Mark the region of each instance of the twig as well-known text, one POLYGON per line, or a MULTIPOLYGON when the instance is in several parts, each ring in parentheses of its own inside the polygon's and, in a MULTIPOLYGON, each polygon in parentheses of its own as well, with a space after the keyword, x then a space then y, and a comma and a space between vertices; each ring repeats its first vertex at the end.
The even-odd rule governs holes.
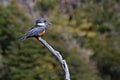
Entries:
POLYGON ((67 65, 66 60, 63 59, 59 52, 55 50, 44 40, 40 37, 37 39, 51 52, 58 60, 61 64, 65 74, 65 80, 70 80, 70 75, 69 70, 67 65))

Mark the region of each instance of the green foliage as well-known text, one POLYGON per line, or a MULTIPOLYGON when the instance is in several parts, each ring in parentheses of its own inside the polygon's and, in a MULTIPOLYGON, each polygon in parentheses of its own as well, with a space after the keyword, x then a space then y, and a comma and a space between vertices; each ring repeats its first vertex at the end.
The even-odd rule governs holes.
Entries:
MULTIPOLYGON (((33 40, 29 41, 27 41, 23 43, 22 42, 18 42, 17 39, 20 35, 19 31, 23 26, 22 26, 24 21, 24 26, 28 24, 30 24, 26 21, 29 20, 16 8, 11 6, 7 8, 1 7, 0 6, 1 10, 1 19, 0 17, 1 25, 0 23, 1 31, 1 36, 4 36, 0 39, 1 44, 0 46, 2 47, 3 53, 2 53, 4 57, 2 61, 3 64, 4 62, 4 65, 7 71, 6 72, 4 75, 8 75, 4 77, 12 80, 23 80, 21 79, 28 80, 34 80, 38 79, 47 80, 49 79, 56 80, 56 78, 60 78, 57 80, 62 79, 56 74, 57 70, 59 73, 57 74, 62 75, 63 75, 63 73, 60 67, 56 60, 53 58, 52 57, 48 51, 41 45, 33 45, 39 43, 32 43, 37 41, 33 40), (17 11, 13 11, 10 9, 13 9, 17 11), (16 17, 19 16, 21 17, 16 17), (40 47, 41 46, 43 47, 40 47), (57 69, 54 69, 55 68, 57 69)), ((1 75, 0 79, 4 79, 3 75, 2 77, 1 75)), ((21 33, 23 31, 22 29, 21 33)))
MULTIPOLYGON (((94 53, 94 54, 91 58, 96 62, 98 69, 101 75, 104 80, 119 80, 120 78, 119 76, 120 74, 119 64, 120 60, 120 50, 119 52, 120 45, 119 47, 120 41, 118 35, 115 35, 120 33, 115 31, 117 30, 115 29, 119 29, 117 24, 119 24, 118 18, 119 18, 118 14, 120 13, 117 13, 114 6, 118 4, 116 2, 115 0, 111 0, 106 2, 105 2, 101 5, 97 4, 100 2, 96 2, 94 3, 95 5, 88 4, 89 7, 85 7, 89 13, 87 14, 91 15, 89 14, 95 14, 91 16, 89 16, 90 18, 86 21, 89 21, 94 25, 90 31, 96 31, 98 33, 99 31, 99 36, 90 38, 87 38, 87 39, 83 41, 83 44, 87 47, 89 47, 93 49, 94 53), (91 13, 91 9, 90 7, 94 8, 93 9, 92 11, 95 13, 91 13), (112 6, 114 7, 111 7, 112 6)), ((89 32, 88 30, 85 31, 89 32)))
POLYGON ((102 76, 105 80, 118 80, 120 79, 119 74, 120 76, 120 70, 119 68, 120 64, 119 66, 120 58, 120 53, 117 47, 120 47, 119 44, 120 46, 120 42, 119 42, 120 40, 115 38, 116 37, 110 37, 112 38, 105 39, 99 40, 101 39, 97 39, 97 41, 93 41, 92 39, 93 43, 91 44, 92 46, 90 47, 93 47, 95 54, 91 57, 96 61, 99 71, 100 69, 100 72, 102 76), (110 79, 107 79, 108 78, 110 79))
POLYGON ((41 10, 40 12, 43 17, 45 14, 48 14, 50 10, 52 10, 55 9, 56 6, 57 6, 57 1, 56 0, 44 0, 44 1, 42 1, 40 0, 36 2, 36 8, 41 10), (43 11, 41 12, 41 11, 43 11))
MULTIPOLYGON (((84 0, 78 1, 80 0, 75 0, 74 2, 68 1, 70 0, 65 1, 51 0, 39 0, 35 2, 35 6, 33 7, 34 11, 38 11, 42 15, 35 15, 38 16, 49 16, 53 24, 51 28, 50 27, 46 34, 43 38, 63 55, 65 59, 66 59, 70 69, 71 76, 71 80, 119 80, 120 71, 119 67, 120 59, 120 50, 119 52, 120 47, 119 30, 120 30, 119 25, 120 27, 119 18, 119 1, 117 0, 84 0), (83 51, 87 48, 91 49, 94 53, 91 58, 92 61, 88 62, 90 63, 85 62, 84 58, 81 57, 82 51, 81 52, 77 52, 79 45, 83 47, 83 51), (75 46, 73 45, 74 41, 78 43, 75 46), (73 48, 69 48, 68 43, 68 41, 70 46, 73 48), (95 64, 97 65, 93 65, 93 62, 97 63, 95 64)), ((6 7, 1 5, 0 8, 0 60, 0 64, 2 63, 4 65, 4 69, 0 67, 0 80, 5 80, 3 79, 10 80, 62 80, 64 77, 64 73, 60 65, 56 59, 50 54, 44 46, 40 44, 41 43, 34 39, 29 39, 23 42, 20 42, 16 40, 23 35, 26 31, 30 29, 29 25, 30 26, 33 25, 33 20, 29 14, 30 13, 26 13, 24 9, 23 12, 20 6, 22 6, 18 1, 10 0, 10 5, 6 6, 6 7)))

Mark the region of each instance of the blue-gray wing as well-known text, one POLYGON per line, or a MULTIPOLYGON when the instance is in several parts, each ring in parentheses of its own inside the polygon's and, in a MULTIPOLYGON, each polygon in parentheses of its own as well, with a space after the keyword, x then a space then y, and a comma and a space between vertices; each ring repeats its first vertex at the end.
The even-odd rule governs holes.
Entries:
POLYGON ((34 28, 27 32, 25 35, 27 38, 30 37, 35 37, 40 33, 45 30, 45 27, 38 27, 34 28))

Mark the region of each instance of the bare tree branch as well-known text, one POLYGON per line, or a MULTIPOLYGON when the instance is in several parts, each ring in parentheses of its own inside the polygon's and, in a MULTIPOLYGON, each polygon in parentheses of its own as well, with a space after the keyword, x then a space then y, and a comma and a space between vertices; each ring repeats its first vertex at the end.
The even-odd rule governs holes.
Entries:
POLYGON ((44 40, 40 37, 37 39, 51 52, 58 60, 61 64, 65 74, 65 80, 70 80, 70 75, 69 70, 67 65, 66 60, 63 59, 59 52, 55 50, 44 40))

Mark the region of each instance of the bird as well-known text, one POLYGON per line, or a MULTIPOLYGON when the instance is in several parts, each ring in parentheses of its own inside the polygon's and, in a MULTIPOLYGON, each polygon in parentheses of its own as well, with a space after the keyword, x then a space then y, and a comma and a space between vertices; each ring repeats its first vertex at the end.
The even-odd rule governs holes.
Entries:
POLYGON ((27 32, 26 32, 24 36, 19 39, 20 41, 24 41, 25 40, 28 38, 35 37, 37 38, 43 36, 46 32, 46 26, 52 24, 45 19, 43 18, 38 18, 36 21, 34 26, 27 32))

